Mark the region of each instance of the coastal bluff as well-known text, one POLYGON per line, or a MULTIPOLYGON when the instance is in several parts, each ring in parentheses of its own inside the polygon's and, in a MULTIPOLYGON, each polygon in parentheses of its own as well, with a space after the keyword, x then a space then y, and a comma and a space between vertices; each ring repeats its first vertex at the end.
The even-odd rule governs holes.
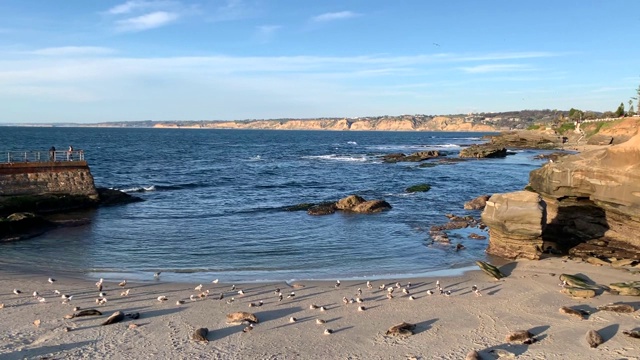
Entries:
POLYGON ((501 257, 539 259, 544 252, 557 250, 586 259, 631 259, 640 260, 640 239, 637 235, 640 225, 640 133, 621 144, 587 151, 577 154, 562 157, 531 172, 528 191, 494 195, 488 200, 481 219, 490 227, 490 241, 487 252, 501 257))
POLYGON ((464 118, 439 116, 434 118, 418 119, 411 117, 370 119, 366 118, 358 119, 301 119, 229 121, 210 121, 186 125, 173 122, 165 122, 154 124, 154 128, 214 129, 243 129, 266 130, 322 130, 345 131, 454 131, 477 132, 496 132, 496 128, 490 125, 480 123, 468 122, 464 118))

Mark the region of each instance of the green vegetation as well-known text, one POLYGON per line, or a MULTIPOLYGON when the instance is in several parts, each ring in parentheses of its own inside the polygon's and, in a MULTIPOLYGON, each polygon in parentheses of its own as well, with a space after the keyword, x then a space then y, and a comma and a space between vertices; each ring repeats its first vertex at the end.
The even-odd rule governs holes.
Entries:
POLYGON ((534 124, 529 126, 528 125, 527 130, 538 130, 542 127, 540 125, 534 124))
POLYGON ((556 129, 557 132, 562 135, 571 130, 575 130, 575 124, 573 123, 563 123, 561 126, 556 129))
POLYGON ((625 115, 625 110, 624 103, 621 102, 619 106, 615 112, 616 113, 614 113, 616 117, 621 117, 625 115))
POLYGON ((410 193, 419 192, 425 192, 429 191, 431 187, 430 185, 425 183, 426 184, 420 184, 408 187, 405 191, 410 193))

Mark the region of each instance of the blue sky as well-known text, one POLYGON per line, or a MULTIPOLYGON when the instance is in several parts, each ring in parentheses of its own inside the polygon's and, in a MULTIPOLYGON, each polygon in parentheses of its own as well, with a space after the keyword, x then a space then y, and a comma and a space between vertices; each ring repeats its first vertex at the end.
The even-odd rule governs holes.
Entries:
POLYGON ((640 1, 616 0, 465 1, 293 0, 133 0, 125 1, 49 0, 0 0, 0 123, 49 122, 91 122, 145 120, 224 120, 299 117, 344 117, 410 114, 445 114, 536 109, 614 110, 634 96, 640 82, 640 1))

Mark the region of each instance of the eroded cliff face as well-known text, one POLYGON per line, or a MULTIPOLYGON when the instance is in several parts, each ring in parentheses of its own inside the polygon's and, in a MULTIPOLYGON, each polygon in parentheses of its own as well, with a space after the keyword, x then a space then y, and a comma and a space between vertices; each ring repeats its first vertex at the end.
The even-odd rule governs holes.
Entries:
MULTIPOLYGON (((539 204, 543 210, 539 236, 531 236, 524 247, 519 235, 501 224, 518 222, 522 219, 507 211, 500 217, 491 216, 493 209, 488 204, 482 216, 485 222, 491 229, 489 252, 501 256, 513 258, 517 257, 538 258, 542 251, 550 247, 566 250, 580 256, 615 257, 611 254, 640 259, 640 238, 638 234, 640 227, 640 135, 635 135, 627 142, 607 148, 593 150, 570 156, 563 157, 530 173, 530 186, 540 200, 530 197, 525 199, 531 209, 539 204), (522 249, 528 249, 524 255, 522 249)), ((513 194, 504 194, 490 198, 495 207, 508 207, 513 194)), ((537 219, 539 214, 532 209, 527 217, 537 219)), ((536 233, 531 229, 531 235, 536 233)))
POLYGON ((243 121, 224 121, 203 123, 198 125, 180 126, 174 123, 157 124, 153 127, 162 128, 197 128, 220 129, 254 129, 277 130, 305 130, 364 131, 453 131, 486 132, 496 131, 496 129, 488 125, 468 122, 461 118, 437 117, 427 120, 380 118, 382 119, 318 119, 296 120, 265 120, 243 121))

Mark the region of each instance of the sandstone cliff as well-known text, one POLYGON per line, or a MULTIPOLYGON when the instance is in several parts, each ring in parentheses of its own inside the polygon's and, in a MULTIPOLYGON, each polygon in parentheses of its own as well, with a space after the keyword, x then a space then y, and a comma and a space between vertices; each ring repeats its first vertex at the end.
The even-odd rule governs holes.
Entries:
POLYGON ((456 131, 479 132, 492 132, 497 130, 490 125, 468 122, 461 118, 437 117, 423 120, 419 120, 409 117, 399 119, 395 118, 359 119, 322 119, 262 120, 240 121, 222 121, 206 122, 199 124, 186 126, 168 122, 154 125, 155 128, 196 128, 219 129, 255 129, 278 130, 310 130, 359 131, 456 131))
POLYGON ((570 251, 580 256, 621 257, 640 259, 640 239, 637 235, 640 225, 640 133, 622 144, 563 157, 530 173, 530 186, 535 193, 524 198, 516 193, 493 195, 487 204, 482 217, 491 230, 491 237, 488 252, 505 257, 539 258, 542 252, 549 247, 570 251), (512 231, 504 224, 526 223, 526 236, 512 231), (527 210, 524 216, 521 211, 505 211, 515 202, 519 203, 518 208, 527 210), (531 219, 523 223, 524 218, 531 219))

